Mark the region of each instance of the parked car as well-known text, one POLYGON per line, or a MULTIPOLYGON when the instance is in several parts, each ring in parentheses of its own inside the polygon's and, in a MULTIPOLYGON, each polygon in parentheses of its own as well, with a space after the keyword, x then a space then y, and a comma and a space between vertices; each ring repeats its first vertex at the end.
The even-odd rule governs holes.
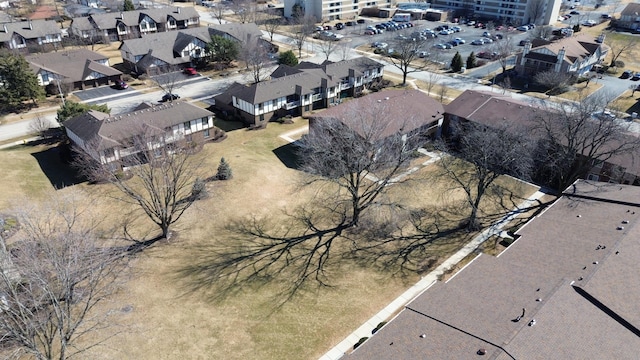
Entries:
POLYGON ((116 80, 114 86, 117 89, 121 90, 126 89, 129 87, 127 83, 125 81, 121 80, 116 80))
POLYGON ((493 42, 493 40, 489 38, 483 38, 485 37, 481 38, 484 42, 486 44, 494 43, 493 42))
POLYGON ((429 56, 429 53, 425 51, 422 51, 418 53, 418 55, 420 58, 424 58, 429 56))
POLYGON ((450 29, 453 30, 455 32, 460 32, 463 30, 458 26, 454 26, 450 29))
POLYGON ((587 20, 582 23, 583 26, 587 26, 589 27, 594 26, 598 23, 596 21, 592 20, 587 20))
POLYGON ((638 73, 635 73, 631 79, 631 80, 636 81, 640 80, 640 72, 636 72, 638 73))
POLYGON ((607 14, 601 14, 601 18, 604 19, 610 19, 612 18, 611 15, 607 14))
POLYGON ((523 25, 516 28, 519 31, 527 31, 530 29, 526 26, 523 25))
POLYGON ((465 24, 469 26, 473 26, 477 23, 476 22, 472 20, 473 21, 469 21, 465 24))
POLYGON ((487 37, 487 38, 491 37, 491 33, 487 31, 484 31, 482 34, 483 37, 487 37))
POLYGON ((316 26, 314 29, 315 32, 323 31, 324 29, 324 27, 322 26, 316 26))
POLYGON ((164 95, 160 101, 161 102, 173 101, 181 98, 180 97, 178 94, 172 93, 168 93, 164 95))
POLYGON ((626 79, 632 77, 633 72, 630 70, 625 70, 621 75, 620 77, 623 79, 626 79))
POLYGON ((457 42, 458 45, 464 44, 467 42, 463 39, 458 37, 453 40, 453 41, 457 42))
POLYGON ((364 31, 364 34, 367 35, 373 35, 377 34, 377 31, 375 30, 368 29, 364 31))
POLYGON ((197 75, 197 72, 195 68, 191 67, 186 67, 188 68, 184 68, 183 73, 189 75, 197 75))
POLYGON ((359 24, 363 24, 365 23, 365 19, 358 19, 357 22, 359 24))
POLYGON ((342 23, 338 23, 335 25, 335 29, 338 30, 340 30, 344 28, 346 26, 342 23))
POLYGON ((501 34, 496 34, 492 37, 498 40, 503 39, 504 36, 501 34))
POLYGON ((344 24, 347 26, 355 26, 356 23, 353 21, 348 21, 344 24))
POLYGON ((484 43, 485 43, 483 39, 476 39, 471 42, 472 45, 484 45, 484 43))
POLYGON ((575 11, 571 11, 570 14, 573 15, 580 15, 580 12, 573 10, 575 11))

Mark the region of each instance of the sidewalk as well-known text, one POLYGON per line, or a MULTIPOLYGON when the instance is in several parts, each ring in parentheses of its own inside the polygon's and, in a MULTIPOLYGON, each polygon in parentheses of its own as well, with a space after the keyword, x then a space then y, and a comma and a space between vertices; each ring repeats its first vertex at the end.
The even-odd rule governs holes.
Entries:
POLYGON ((345 339, 321 357, 320 360, 335 360, 339 359, 352 350, 354 344, 364 337, 372 337, 372 332, 382 321, 391 321, 393 316, 403 310, 406 305, 433 285, 438 279, 444 273, 470 254, 489 238, 494 235, 498 235, 502 232, 502 228, 517 216, 524 209, 528 208, 544 195, 543 191, 538 190, 528 198, 511 211, 502 219, 483 231, 461 249, 446 260, 434 270, 428 274, 379 312, 359 327, 345 339))

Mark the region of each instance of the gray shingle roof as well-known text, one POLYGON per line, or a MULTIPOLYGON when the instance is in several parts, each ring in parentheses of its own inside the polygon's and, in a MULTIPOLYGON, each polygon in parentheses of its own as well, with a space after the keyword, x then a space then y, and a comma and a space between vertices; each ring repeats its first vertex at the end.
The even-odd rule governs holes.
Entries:
POLYGON ((128 113, 111 115, 93 110, 68 120, 64 123, 66 128, 85 141, 90 141, 95 138, 99 139, 98 149, 102 150, 120 145, 123 140, 129 139, 144 127, 149 127, 163 131, 166 128, 188 121, 214 115, 210 111, 183 101, 175 101, 159 105, 147 106, 128 113))
MULTIPOLYGON (((97 29, 103 30, 116 28, 117 23, 121 22, 128 26, 136 26, 144 16, 148 16, 157 23, 167 23, 169 16, 179 21, 194 18, 200 18, 196 9, 192 7, 165 7, 167 8, 149 9, 128 11, 99 14, 94 14, 89 17, 89 21, 93 23, 97 29)), ((76 21, 81 18, 73 20, 71 27, 76 27, 76 21)), ((86 26, 82 20, 77 26, 86 26)))
POLYGON ((61 30, 56 22, 52 20, 31 20, 27 21, 3 23, 0 27, 0 42, 5 42, 10 41, 13 34, 16 33, 26 39, 34 39, 48 35, 57 34, 61 35, 61 30))
POLYGON ((221 33, 227 34, 235 39, 240 42, 244 43, 250 41, 250 39, 258 39, 262 37, 262 33, 258 27, 255 23, 227 23, 223 24, 213 24, 209 25, 210 28, 221 33))
POLYGON ((209 42, 211 38, 208 27, 198 27, 188 29, 156 33, 146 34, 140 38, 124 40, 120 48, 131 52, 134 56, 150 54, 154 57, 163 61, 169 64, 180 64, 189 61, 189 58, 182 58, 180 51, 194 39, 199 39, 205 42, 209 42))
POLYGON ((74 50, 37 54, 25 56, 25 58, 30 64, 33 71, 37 73, 41 68, 52 72, 64 77, 66 82, 73 82, 85 80, 88 75, 93 71, 100 73, 106 76, 114 76, 123 74, 118 70, 114 68, 95 62, 99 60, 106 60, 107 57, 95 52, 85 49, 78 49, 74 50))
POLYGON ((640 294, 640 274, 637 261, 640 254, 640 187, 579 181, 573 189, 517 232, 522 236, 497 258, 483 254, 447 283, 437 283, 418 297, 396 318, 347 358, 352 359, 414 359, 427 357, 437 359, 461 359, 476 358, 478 349, 485 348, 492 359, 519 359, 635 359, 640 345, 640 337, 602 306, 609 308, 622 319, 636 328, 640 328, 640 318, 637 314, 637 299, 640 294), (525 317, 519 322, 511 321, 522 313, 522 308, 526 308, 525 317), (527 326, 531 319, 537 320, 535 326, 527 326), (622 224, 625 230, 617 230, 622 224))
POLYGON ((332 87, 337 85, 341 79, 350 76, 349 72, 353 70, 354 76, 361 76, 365 70, 384 67, 383 65, 371 59, 362 57, 335 63, 331 63, 320 65, 304 62, 300 63, 295 68, 285 67, 280 67, 275 70, 271 80, 265 81, 248 86, 241 90, 235 89, 233 95, 252 104, 256 104, 281 97, 296 94, 305 94, 318 87, 323 87, 323 80, 326 84, 326 87, 332 87))

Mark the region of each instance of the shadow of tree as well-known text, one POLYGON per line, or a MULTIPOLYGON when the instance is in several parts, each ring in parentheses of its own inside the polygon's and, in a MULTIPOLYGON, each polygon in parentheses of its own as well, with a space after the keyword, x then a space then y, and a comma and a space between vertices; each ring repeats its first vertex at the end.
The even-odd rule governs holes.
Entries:
POLYGON ((273 150, 273 152, 284 165, 288 168, 297 170, 301 170, 302 163, 298 152, 297 147, 294 143, 289 143, 273 150))
POLYGON ((55 147, 51 147, 45 150, 37 152, 31 154, 37 161, 41 169, 52 185, 56 189, 61 189, 68 186, 71 186, 85 182, 86 180, 74 167, 62 160, 65 158, 65 148, 62 146, 57 146, 55 147))

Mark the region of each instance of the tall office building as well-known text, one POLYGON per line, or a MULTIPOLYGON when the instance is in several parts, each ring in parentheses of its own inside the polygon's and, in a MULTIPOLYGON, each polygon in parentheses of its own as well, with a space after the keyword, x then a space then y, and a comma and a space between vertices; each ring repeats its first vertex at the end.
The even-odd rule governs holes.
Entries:
POLYGON ((392 0, 284 0, 284 13, 285 17, 291 17, 297 4, 304 9, 305 17, 314 16, 319 22, 337 20, 349 20, 357 18, 363 8, 375 6, 382 7, 392 7, 392 0))
POLYGON ((517 25, 532 23, 538 25, 546 25, 551 24, 557 21, 562 0, 432 0, 432 7, 437 9, 456 10, 458 16, 468 18, 474 17, 480 19, 490 20, 494 19, 503 23, 517 25))

